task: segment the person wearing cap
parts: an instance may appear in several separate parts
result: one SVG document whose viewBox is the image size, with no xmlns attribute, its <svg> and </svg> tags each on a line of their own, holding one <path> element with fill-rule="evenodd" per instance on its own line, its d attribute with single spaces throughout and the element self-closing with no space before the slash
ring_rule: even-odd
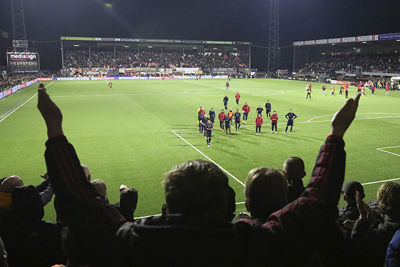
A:
<svg viewBox="0 0 400 267">
<path fill-rule="evenodd" d="M 339 220 L 344 222 L 346 220 L 356 220 L 359 216 L 356 199 L 355 197 L 356 191 L 358 191 L 362 200 L 365 196 L 363 187 L 359 182 L 355 181 L 351 181 L 343 184 L 342 191 L 344 201 L 348 204 L 340 210 L 339 211 Z"/>
</svg>

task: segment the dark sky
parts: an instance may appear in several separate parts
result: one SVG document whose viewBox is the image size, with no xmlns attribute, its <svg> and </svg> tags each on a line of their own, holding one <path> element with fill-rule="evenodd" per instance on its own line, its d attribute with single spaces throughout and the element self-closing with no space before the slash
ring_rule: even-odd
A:
<svg viewBox="0 0 400 267">
<path fill-rule="evenodd" d="M 215 40 L 233 40 L 250 41 L 256 44 L 265 45 L 268 39 L 268 0 L 211 0 L 191 1 L 177 0 L 173 1 L 157 0 L 109 0 L 114 7 L 106 9 L 104 0 L 24 0 L 26 29 L 28 40 L 57 40 L 61 36 L 132 37 L 149 38 L 190 39 Z M 400 32 L 399 14 L 400 0 L 386 0 L 280 0 L 280 39 L 282 45 L 287 45 L 296 40 L 301 40 L 334 37 L 362 35 L 379 33 Z M 0 28 L 11 33 L 10 0 L 0 0 Z"/>
</svg>

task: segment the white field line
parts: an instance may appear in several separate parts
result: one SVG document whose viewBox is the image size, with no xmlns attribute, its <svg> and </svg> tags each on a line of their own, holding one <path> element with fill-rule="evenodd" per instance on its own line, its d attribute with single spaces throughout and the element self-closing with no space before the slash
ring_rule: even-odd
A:
<svg viewBox="0 0 400 267">
<path fill-rule="evenodd" d="M 369 185 L 374 184 L 387 182 L 392 181 L 400 180 L 400 178 L 392 178 L 394 179 L 389 179 L 376 181 L 364 183 L 361 185 Z"/>
<path fill-rule="evenodd" d="M 194 146 L 184 138 L 173 130 L 171 130 L 174 134 L 199 153 L 211 162 L 213 163 L 223 171 L 235 180 L 244 187 L 245 187 L 245 184 L 239 180 L 239 179 L 234 176 L 229 172 L 222 167 L 213 160 L 206 155 Z"/>
<path fill-rule="evenodd" d="M 383 152 L 396 156 L 400 157 L 400 154 L 399 154 L 392 152 L 386 150 L 392 148 L 396 148 L 400 147 L 400 146 L 392 146 L 390 147 L 386 147 L 376 148 L 377 150 Z"/>
<path fill-rule="evenodd" d="M 334 115 L 334 113 L 330 114 L 328 114 L 314 117 L 310 119 L 306 122 L 303 123 L 306 123 L 317 122 L 321 122 L 332 121 L 330 120 L 316 121 L 312 121 L 315 119 L 325 117 L 333 117 Z M 356 114 L 371 115 L 395 115 L 397 117 L 396 115 L 399 115 L 400 117 L 400 113 L 358 113 Z M 374 118 L 383 118 L 381 117 L 371 117 Z M 368 119 L 366 118 L 357 118 L 360 119 Z M 383 117 L 386 118 L 386 117 L 387 116 Z M 304 122 L 300 122 L 302 123 Z"/>
<path fill-rule="evenodd" d="M 37 92 L 29 98 L 24 102 L 18 106 L 9 111 L 7 115 L 0 119 L 0 123 L 2 122 L 11 115 L 27 103 L 31 100 L 36 96 L 37 96 Z M 53 82 L 54 84 L 54 81 L 49 84 L 48 84 L 46 88 L 48 88 Z"/>
</svg>

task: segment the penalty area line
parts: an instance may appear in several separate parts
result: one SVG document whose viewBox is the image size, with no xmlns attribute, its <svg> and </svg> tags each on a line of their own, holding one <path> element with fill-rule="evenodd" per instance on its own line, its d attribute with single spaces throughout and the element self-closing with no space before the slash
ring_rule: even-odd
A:
<svg viewBox="0 0 400 267">
<path fill-rule="evenodd" d="M 198 152 L 204 157 L 221 169 L 221 170 L 227 174 L 244 187 L 245 187 L 245 184 L 239 180 L 239 179 L 234 176 L 229 172 L 218 164 L 216 162 L 206 155 L 204 153 L 194 146 L 184 138 L 180 135 L 174 130 L 171 130 L 171 132 L 172 132 L 183 141 L 191 147 Z"/>
<path fill-rule="evenodd" d="M 10 116 L 19 109 L 31 100 L 36 96 L 37 96 L 38 93 L 37 92 L 21 104 L 13 109 L 10 110 L 12 111 L 9 111 L 7 115 L 6 115 L 2 118 L 0 119 L 0 123 L 4 121 L 4 120 Z M 45 87 L 48 88 L 53 82 L 54 84 L 54 81 L 47 85 L 49 86 Z"/>
</svg>

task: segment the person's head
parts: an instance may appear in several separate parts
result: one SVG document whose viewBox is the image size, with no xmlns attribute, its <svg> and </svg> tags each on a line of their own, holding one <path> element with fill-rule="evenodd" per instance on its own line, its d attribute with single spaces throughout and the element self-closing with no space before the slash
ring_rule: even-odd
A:
<svg viewBox="0 0 400 267">
<path fill-rule="evenodd" d="M 245 102 L 245 105 L 247 105 L 247 102 Z"/>
<path fill-rule="evenodd" d="M 191 217 L 195 217 L 207 220 L 225 220 L 228 207 L 228 192 L 229 188 L 227 176 L 214 164 L 210 162 L 202 160 L 191 160 L 183 163 L 172 168 L 166 175 L 163 185 L 165 190 L 165 194 L 167 210 L 168 214 L 182 214 Z"/>
<path fill-rule="evenodd" d="M 274 109 L 273 113 L 276 114 L 276 111 Z"/>
<path fill-rule="evenodd" d="M 239 112 L 239 109 L 236 109 L 236 112 Z"/>
<path fill-rule="evenodd" d="M 207 118 L 207 114 L 202 115 L 205 117 L 203 118 Z"/>
<path fill-rule="evenodd" d="M 203 105 L 200 105 L 200 109 L 203 109 Z"/>
<path fill-rule="evenodd" d="M 261 108 L 261 105 L 257 106 L 260 108 Z"/>
<path fill-rule="evenodd" d="M 283 168 L 286 178 L 290 181 L 301 179 L 306 175 L 305 169 L 304 162 L 301 158 L 297 157 L 290 157 L 283 163 Z"/>
<path fill-rule="evenodd" d="M 395 221 L 400 221 L 400 184 L 393 182 L 387 182 L 380 186 L 380 187 L 377 192 L 377 200 L 379 201 L 379 205 L 382 211 L 388 216 L 392 219 L 397 220 Z"/>
<path fill-rule="evenodd" d="M 18 176 L 14 175 L 12 175 L 3 180 L 3 181 L 0 186 L 0 192 L 5 193 L 12 193 L 15 189 L 16 187 L 23 186 L 24 184 L 22 178 Z"/>
<path fill-rule="evenodd" d="M 81 165 L 81 166 L 84 171 L 86 177 L 89 182 L 91 179 L 91 174 L 89 169 L 86 165 L 82 164 Z"/>
<path fill-rule="evenodd" d="M 287 181 L 281 170 L 265 167 L 261 167 L 250 170 L 245 185 L 246 207 L 252 217 L 256 219 L 265 220 L 269 215 L 287 205 Z"/>
<path fill-rule="evenodd" d="M 356 197 L 355 196 L 357 190 L 360 194 L 361 199 L 364 199 L 365 195 L 363 186 L 358 182 L 356 181 L 352 181 L 343 184 L 342 191 L 344 200 L 349 204 L 357 202 L 356 201 Z"/>
<path fill-rule="evenodd" d="M 229 112 L 233 112 L 231 108 L 229 111 Z"/>
<path fill-rule="evenodd" d="M 96 192 L 103 200 L 107 202 L 108 201 L 107 192 L 106 186 L 103 180 L 99 179 L 95 179 L 97 180 L 93 180 L 91 183 L 94 187 Z"/>
<path fill-rule="evenodd" d="M 261 117 L 261 114 L 258 114 L 257 117 Z"/>
<path fill-rule="evenodd" d="M 211 107 L 211 111 L 214 111 L 213 107 L 212 109 Z"/>
<path fill-rule="evenodd" d="M 209 120 L 206 121 L 208 122 L 206 123 L 211 124 L 211 121 Z"/>
<path fill-rule="evenodd" d="M 289 109 L 289 112 L 293 112 L 293 109 Z"/>
<path fill-rule="evenodd" d="M 224 112 L 224 109 L 221 109 L 221 112 Z"/>
<path fill-rule="evenodd" d="M 267 100 L 267 103 L 269 103 L 269 100 Z"/>
</svg>

